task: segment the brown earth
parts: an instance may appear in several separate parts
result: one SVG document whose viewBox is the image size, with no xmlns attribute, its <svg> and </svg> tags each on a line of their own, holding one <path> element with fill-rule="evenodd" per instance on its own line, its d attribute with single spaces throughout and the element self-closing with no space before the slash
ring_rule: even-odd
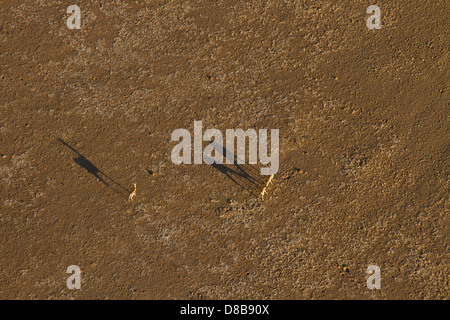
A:
<svg viewBox="0 0 450 320">
<path fill-rule="evenodd" d="M 382 29 L 368 30 L 366 9 L 373 1 L 244 1 L 230 0 L 208 1 L 0 1 L 0 226 L 0 299 L 449 299 L 449 197 L 448 20 L 449 4 L 445 1 L 376 1 L 382 13 Z M 260 177 L 249 164 L 243 167 L 258 183 L 239 176 L 232 180 L 224 171 L 209 165 L 173 165 L 169 154 L 176 143 L 169 140 L 174 129 L 185 128 L 192 132 L 194 120 L 202 120 L 204 129 L 280 129 L 280 167 L 263 201 L 256 196 L 268 177 Z M 82 11 L 82 30 L 68 30 L 66 7 L 76 3 Z M 78 265 L 82 272 L 82 290 L 69 290 L 66 286 L 68 265 Z M 381 290 L 368 290 L 366 268 L 373 263 L 381 268 Z M 136 181 L 137 191 L 133 201 L 126 200 Z"/>
</svg>

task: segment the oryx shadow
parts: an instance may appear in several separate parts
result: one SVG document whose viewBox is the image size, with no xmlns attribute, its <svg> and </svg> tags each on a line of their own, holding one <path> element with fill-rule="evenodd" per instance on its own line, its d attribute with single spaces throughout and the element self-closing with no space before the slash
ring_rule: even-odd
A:
<svg viewBox="0 0 450 320">
<path fill-rule="evenodd" d="M 61 138 L 57 138 L 57 141 L 61 143 L 70 149 L 77 154 L 77 157 L 73 158 L 74 162 L 84 169 L 96 178 L 103 184 L 109 188 L 111 188 L 115 192 L 123 196 L 128 197 L 131 191 L 129 191 L 121 185 L 104 173 L 96 166 L 79 152 L 74 148 L 69 145 Z"/>
<path fill-rule="evenodd" d="M 226 159 L 226 164 L 220 163 L 215 163 L 213 158 L 204 157 L 205 162 L 211 165 L 215 169 L 219 171 L 232 181 L 243 189 L 248 191 L 253 194 L 254 194 L 252 190 L 262 188 L 264 183 L 261 177 L 259 170 L 249 164 L 242 163 L 238 163 L 238 159 L 236 155 L 227 149 L 223 146 L 219 144 L 214 141 L 210 142 L 210 143 L 214 148 L 216 152 Z"/>
</svg>

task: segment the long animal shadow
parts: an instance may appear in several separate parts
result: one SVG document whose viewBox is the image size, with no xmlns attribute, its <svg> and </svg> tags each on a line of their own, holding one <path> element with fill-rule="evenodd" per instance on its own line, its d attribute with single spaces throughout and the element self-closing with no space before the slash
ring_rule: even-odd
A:
<svg viewBox="0 0 450 320">
<path fill-rule="evenodd" d="M 100 182 L 106 186 L 122 196 L 128 197 L 131 191 L 129 191 L 121 185 L 104 173 L 96 166 L 75 149 L 69 145 L 61 138 L 57 138 L 57 141 L 61 143 L 70 149 L 77 154 L 77 157 L 73 158 L 74 162 L 98 179 Z"/>
<path fill-rule="evenodd" d="M 227 160 L 229 160 L 225 162 L 231 162 L 234 164 L 228 165 L 215 163 L 214 160 L 207 157 L 205 157 L 205 162 L 209 163 L 214 169 L 218 170 L 243 189 L 249 191 L 252 195 L 257 195 L 253 192 L 260 189 L 264 186 L 264 182 L 261 178 L 259 170 L 249 164 L 238 164 L 238 158 L 230 151 L 223 146 L 213 141 L 212 140 L 211 144 L 218 153 Z"/>
</svg>

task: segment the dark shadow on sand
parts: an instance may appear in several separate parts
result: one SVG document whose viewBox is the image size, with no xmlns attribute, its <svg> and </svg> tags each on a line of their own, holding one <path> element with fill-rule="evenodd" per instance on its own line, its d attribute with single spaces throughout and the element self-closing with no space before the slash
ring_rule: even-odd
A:
<svg viewBox="0 0 450 320">
<path fill-rule="evenodd" d="M 75 149 L 69 145 L 63 140 L 61 138 L 57 138 L 57 141 L 61 143 L 70 149 L 77 154 L 77 158 L 73 158 L 74 162 L 98 179 L 100 182 L 117 193 L 123 196 L 128 197 L 131 191 L 129 191 L 100 170 L 91 162 Z"/>
<path fill-rule="evenodd" d="M 238 185 L 244 190 L 246 190 L 252 194 L 257 195 L 253 192 L 260 189 L 264 186 L 264 182 L 261 178 L 259 170 L 249 164 L 237 164 L 237 157 L 223 146 L 213 141 L 211 143 L 216 151 L 220 154 L 222 158 L 225 157 L 229 162 L 233 162 L 233 164 L 221 164 L 213 163 L 213 159 L 205 158 L 205 161 L 208 161 L 213 168 L 221 172 L 231 180 Z"/>
</svg>

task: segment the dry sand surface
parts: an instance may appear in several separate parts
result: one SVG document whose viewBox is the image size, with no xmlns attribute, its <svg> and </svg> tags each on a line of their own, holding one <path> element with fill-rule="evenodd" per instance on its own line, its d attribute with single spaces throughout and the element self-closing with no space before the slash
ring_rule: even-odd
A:
<svg viewBox="0 0 450 320">
<path fill-rule="evenodd" d="M 381 10 L 382 29 L 368 30 L 366 9 L 373 1 L 289 1 L 285 0 L 151 1 L 28 1 L 0 0 L 0 299 L 449 299 L 449 170 L 448 41 L 449 3 L 445 1 L 376 1 Z M 202 119 L 204 129 L 280 129 L 279 169 L 262 200 L 258 195 L 268 178 L 258 173 L 259 165 L 242 165 L 242 175 L 232 166 L 172 164 L 171 132 L 181 127 L 193 132 L 193 123 Z M 81 267 L 82 290 L 68 290 L 66 268 L 72 264 Z M 82 29 L 68 30 L 66 8 L 73 3 L 81 8 Z M 368 265 L 381 267 L 381 290 L 366 288 Z M 133 201 L 127 200 L 134 183 L 138 184 Z"/>
</svg>

